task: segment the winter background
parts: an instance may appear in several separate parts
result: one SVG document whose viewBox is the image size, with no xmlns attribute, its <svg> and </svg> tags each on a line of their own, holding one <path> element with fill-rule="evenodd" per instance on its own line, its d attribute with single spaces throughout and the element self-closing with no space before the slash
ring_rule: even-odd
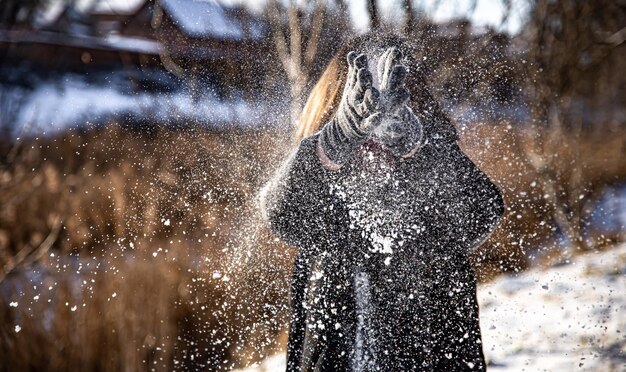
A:
<svg viewBox="0 0 626 372">
<path fill-rule="evenodd" d="M 353 0 L 0 0 L 0 371 L 45 370 L 244 370 L 272 371 L 284 369 L 290 271 L 295 251 L 273 238 L 259 218 L 255 201 L 259 188 L 292 147 L 293 123 L 309 90 L 343 40 L 365 32 L 395 32 L 413 40 L 429 85 L 459 129 L 461 147 L 503 191 L 508 209 L 498 229 L 471 257 L 478 276 L 484 348 L 490 371 L 626 371 L 626 81 L 625 75 L 626 5 L 623 1 L 527 0 Z"/>
</svg>

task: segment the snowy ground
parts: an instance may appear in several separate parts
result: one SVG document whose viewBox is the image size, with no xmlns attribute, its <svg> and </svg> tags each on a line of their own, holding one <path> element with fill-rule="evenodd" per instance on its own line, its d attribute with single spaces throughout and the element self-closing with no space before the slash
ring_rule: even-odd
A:
<svg viewBox="0 0 626 372">
<path fill-rule="evenodd" d="M 9 125 L 11 136 L 32 136 L 51 135 L 70 128 L 122 120 L 147 121 L 163 124 L 187 124 L 210 125 L 218 127 L 226 125 L 246 128 L 280 124 L 286 120 L 289 111 L 282 95 L 277 93 L 275 97 L 252 100 L 245 98 L 242 91 L 221 92 L 218 83 L 210 81 L 198 81 L 195 94 L 190 87 L 190 83 L 175 78 L 161 70 L 128 72 L 116 70 L 95 71 L 89 74 L 65 73 L 49 76 L 28 75 L 28 70 L 13 70 L 0 73 L 0 127 Z M 29 77 L 19 79 L 15 82 L 3 82 L 12 71 L 14 75 Z"/>
<path fill-rule="evenodd" d="M 481 308 L 481 324 L 484 334 L 484 349 L 494 371 L 626 371 L 626 244 L 613 250 L 576 257 L 571 264 L 542 271 L 534 270 L 515 277 L 504 277 L 479 289 L 479 297 Z"/>
<path fill-rule="evenodd" d="M 570 264 L 543 270 L 536 269 L 516 276 L 504 276 L 479 288 L 478 295 L 481 308 L 481 325 L 483 333 L 484 348 L 490 371 L 626 371 L 626 244 L 605 252 L 591 253 L 577 257 Z M 285 369 L 285 355 L 277 355 L 266 360 L 261 366 L 244 370 L 248 372 L 281 371 Z"/>
</svg>

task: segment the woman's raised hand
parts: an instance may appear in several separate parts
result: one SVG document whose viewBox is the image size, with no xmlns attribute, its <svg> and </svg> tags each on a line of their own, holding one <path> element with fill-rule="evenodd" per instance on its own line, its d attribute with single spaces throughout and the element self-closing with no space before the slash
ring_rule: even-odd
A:
<svg viewBox="0 0 626 372">
<path fill-rule="evenodd" d="M 420 145 L 422 136 L 422 127 L 418 118 L 407 105 L 410 95 L 406 87 L 407 67 L 402 63 L 403 55 L 397 48 L 391 47 L 379 58 L 377 71 L 380 85 L 380 109 L 383 116 L 381 125 L 373 131 L 373 135 L 396 156 L 411 156 Z"/>
<path fill-rule="evenodd" d="M 383 105 L 382 109 L 386 115 L 390 117 L 399 114 L 409 99 L 409 92 L 405 85 L 406 79 L 408 72 L 407 67 L 402 64 L 403 55 L 396 47 L 391 47 L 385 51 L 378 61 L 378 75 L 381 91 L 383 95 Z"/>
<path fill-rule="evenodd" d="M 343 107 L 348 118 L 355 126 L 357 130 L 369 134 L 380 122 L 381 114 L 378 110 L 379 100 L 379 93 L 377 89 L 373 87 L 373 80 L 372 75 L 368 68 L 367 58 L 365 54 L 358 55 L 354 52 L 350 52 L 347 57 L 349 67 L 347 80 L 342 99 L 346 103 Z M 356 115 L 351 115 L 352 111 L 356 112 Z"/>
<path fill-rule="evenodd" d="M 391 47 L 378 60 L 378 75 L 380 86 L 380 93 L 373 85 L 372 73 L 368 70 L 367 55 L 351 52 L 347 55 L 348 71 L 343 93 L 339 106 L 335 115 L 323 128 L 320 135 L 319 144 L 325 157 L 337 166 L 347 162 L 353 151 L 371 135 L 384 145 L 396 156 L 410 157 L 420 146 L 422 135 L 422 127 L 418 118 L 407 105 L 410 95 L 406 85 L 408 69 L 402 62 L 403 55 L 397 48 Z"/>
<path fill-rule="evenodd" d="M 354 52 L 350 52 L 347 56 L 348 68 L 347 78 L 342 97 L 337 111 L 332 119 L 322 129 L 319 142 L 326 156 L 335 164 L 343 164 L 348 160 L 352 152 L 366 140 L 374 129 L 381 123 L 383 115 L 379 107 L 379 92 L 373 86 L 372 76 L 367 66 L 367 58 L 365 54 L 358 55 Z"/>
</svg>

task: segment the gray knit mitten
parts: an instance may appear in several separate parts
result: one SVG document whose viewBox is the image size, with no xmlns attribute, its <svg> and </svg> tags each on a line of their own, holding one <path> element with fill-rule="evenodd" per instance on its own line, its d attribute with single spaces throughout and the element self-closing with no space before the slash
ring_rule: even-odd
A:
<svg viewBox="0 0 626 372">
<path fill-rule="evenodd" d="M 367 67 L 367 58 L 364 54 L 358 55 L 354 52 L 350 52 L 347 57 L 349 67 L 346 81 L 342 97 L 336 113 L 332 119 L 324 126 L 321 132 L 319 142 L 326 156 L 333 162 L 339 165 L 346 163 L 349 159 L 353 151 L 365 141 L 373 130 L 381 123 L 382 115 L 378 108 L 379 92 L 372 86 L 373 82 L 372 76 Z"/>
<path fill-rule="evenodd" d="M 403 156 L 409 154 L 420 146 L 422 135 L 422 126 L 418 118 L 407 105 L 409 98 L 409 92 L 405 85 L 408 70 L 402 63 L 403 55 L 397 48 L 391 47 L 381 56 L 378 62 L 378 76 L 380 84 L 380 103 L 383 116 L 382 122 L 373 133 L 374 137 L 389 149 L 395 156 Z"/>
</svg>

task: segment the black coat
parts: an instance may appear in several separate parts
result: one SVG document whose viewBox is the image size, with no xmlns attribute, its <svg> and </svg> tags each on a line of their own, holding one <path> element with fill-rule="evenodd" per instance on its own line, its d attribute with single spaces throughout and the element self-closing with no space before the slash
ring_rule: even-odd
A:
<svg viewBox="0 0 626 372">
<path fill-rule="evenodd" d="M 316 154 L 317 135 L 305 138 L 266 188 L 262 196 L 266 216 L 274 233 L 286 242 L 299 248 L 292 284 L 292 319 L 288 349 L 287 371 L 368 371 L 372 370 L 405 371 L 411 370 L 432 371 L 485 370 L 485 363 L 482 351 L 475 278 L 467 258 L 468 253 L 482 242 L 495 226 L 503 211 L 503 202 L 499 190 L 463 153 L 454 140 L 433 136 L 426 136 L 424 145 L 415 156 L 407 159 L 395 158 L 372 143 L 362 146 L 347 165 L 337 171 L 330 171 L 323 168 Z"/>
</svg>

